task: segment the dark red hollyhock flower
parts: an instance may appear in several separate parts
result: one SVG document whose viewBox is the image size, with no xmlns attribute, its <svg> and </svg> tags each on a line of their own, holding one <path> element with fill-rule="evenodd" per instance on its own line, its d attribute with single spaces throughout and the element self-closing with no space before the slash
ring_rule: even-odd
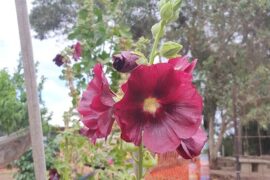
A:
<svg viewBox="0 0 270 180">
<path fill-rule="evenodd" d="M 73 52 L 73 57 L 76 62 L 81 56 L 82 52 L 82 48 L 80 42 L 77 42 L 73 47 L 74 51 Z"/>
<path fill-rule="evenodd" d="M 96 139 L 105 137 L 106 138 L 111 131 L 114 120 L 112 117 L 112 108 L 114 104 L 113 96 L 115 96 L 110 89 L 108 82 L 102 70 L 102 64 L 96 64 L 93 71 L 95 75 L 89 84 L 86 90 L 83 94 L 78 107 L 79 112 L 82 117 L 82 121 L 85 126 L 80 132 L 81 134 L 86 136 L 91 139 L 94 144 Z"/>
<path fill-rule="evenodd" d="M 183 158 L 187 159 L 191 159 L 196 156 L 198 156 L 201 152 L 201 151 L 205 144 L 207 139 L 207 135 L 206 135 L 205 131 L 200 128 L 199 128 L 195 135 L 194 135 L 190 138 L 186 139 L 182 139 L 181 143 L 177 149 L 177 151 Z"/>
<path fill-rule="evenodd" d="M 64 61 L 63 63 L 63 56 L 61 54 L 57 54 L 53 60 L 54 61 L 56 65 L 60 67 L 62 64 L 63 66 Z"/>
<path fill-rule="evenodd" d="M 153 152 L 160 153 L 171 151 L 175 151 L 180 144 L 182 139 L 187 139 L 193 136 L 197 131 L 201 123 L 202 105 L 202 99 L 201 97 L 192 84 L 192 76 L 189 74 L 182 71 L 176 71 L 172 65 L 168 63 L 162 63 L 149 66 L 142 65 L 133 70 L 127 82 L 127 84 L 122 87 L 125 92 L 123 99 L 114 105 L 116 119 L 121 129 L 121 138 L 128 142 L 132 142 L 136 145 L 140 145 L 142 141 L 145 146 Z"/>
<path fill-rule="evenodd" d="M 186 56 L 182 56 L 184 57 L 178 57 L 171 59 L 170 58 L 168 62 L 174 66 L 175 70 L 177 70 L 184 71 L 184 72 L 192 74 L 193 71 L 196 65 L 197 61 L 196 59 L 191 62 L 191 64 L 188 60 L 188 57 Z"/>
<path fill-rule="evenodd" d="M 50 169 L 49 172 L 49 180 L 60 180 L 60 176 L 57 170 L 54 168 L 55 169 Z"/>
<path fill-rule="evenodd" d="M 129 72 L 135 68 L 139 65 L 135 61 L 139 59 L 139 56 L 135 54 L 130 51 L 122 51 L 121 54 L 119 54 L 113 55 L 113 66 L 117 71 L 125 73 L 125 72 Z"/>
</svg>

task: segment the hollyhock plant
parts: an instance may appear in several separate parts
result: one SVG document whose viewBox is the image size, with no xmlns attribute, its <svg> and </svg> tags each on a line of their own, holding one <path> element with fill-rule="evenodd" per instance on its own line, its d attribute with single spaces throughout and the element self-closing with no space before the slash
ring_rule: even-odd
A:
<svg viewBox="0 0 270 180">
<path fill-rule="evenodd" d="M 82 52 L 82 48 L 80 42 L 77 42 L 73 47 L 73 57 L 76 62 L 81 56 Z"/>
<path fill-rule="evenodd" d="M 97 138 L 107 137 L 111 131 L 112 127 L 114 121 L 112 117 L 112 113 L 114 102 L 113 97 L 114 95 L 110 89 L 108 82 L 102 70 L 102 64 L 96 64 L 93 71 L 95 76 L 89 84 L 86 90 L 83 94 L 78 107 L 78 111 L 82 117 L 82 122 L 85 126 L 80 132 L 81 134 L 86 136 L 91 139 L 94 144 Z"/>
<path fill-rule="evenodd" d="M 188 56 L 181 56 L 178 54 L 182 47 L 180 44 L 172 42 L 163 42 L 163 45 L 159 45 L 159 42 L 166 31 L 165 26 L 178 16 L 181 0 L 168 0 L 159 2 L 160 14 L 161 20 L 153 26 L 151 30 L 154 39 L 150 54 L 147 56 L 140 51 L 147 52 L 147 50 L 142 48 L 148 47 L 147 42 L 141 39 L 134 46 L 136 51 L 123 51 L 112 56 L 112 64 L 115 69 L 122 73 L 129 73 L 128 75 L 118 76 L 128 81 L 121 86 L 122 92 L 113 93 L 109 88 L 109 84 L 102 70 L 102 66 L 98 63 L 94 68 L 94 77 L 90 82 L 80 101 L 78 108 L 84 126 L 80 132 L 89 138 L 94 144 L 97 138 L 107 138 L 112 129 L 113 124 L 115 119 L 120 129 L 121 137 L 124 141 L 134 143 L 138 147 L 138 157 L 136 161 L 138 166 L 136 175 L 137 179 L 142 179 L 143 153 L 144 146 L 153 153 L 163 153 L 176 151 L 187 160 L 199 155 L 206 141 L 206 133 L 200 128 L 202 120 L 203 101 L 201 96 L 196 89 L 192 82 L 192 74 L 198 60 L 188 61 Z M 78 59 L 81 55 L 81 46 L 77 42 L 78 48 L 74 47 L 74 59 Z M 158 55 L 160 59 L 164 58 L 169 59 L 167 63 L 154 63 Z M 115 99 L 114 94 L 118 94 Z"/>
<path fill-rule="evenodd" d="M 126 90 L 123 99 L 115 104 L 115 113 L 116 119 L 121 129 L 121 138 L 128 142 L 132 142 L 136 145 L 140 145 L 143 141 L 144 145 L 153 152 L 162 153 L 176 150 L 180 144 L 182 139 L 188 139 L 194 135 L 201 124 L 202 102 L 202 98 L 201 97 L 192 84 L 192 76 L 189 74 L 182 71 L 176 71 L 172 65 L 168 63 L 161 63 L 149 66 L 141 65 L 132 71 L 126 85 Z"/>
<path fill-rule="evenodd" d="M 113 66 L 117 71 L 122 72 L 124 73 L 129 72 L 139 65 L 135 62 L 139 59 L 139 56 L 135 54 L 130 51 L 123 51 L 119 54 L 113 55 L 112 60 L 113 58 Z"/>
</svg>

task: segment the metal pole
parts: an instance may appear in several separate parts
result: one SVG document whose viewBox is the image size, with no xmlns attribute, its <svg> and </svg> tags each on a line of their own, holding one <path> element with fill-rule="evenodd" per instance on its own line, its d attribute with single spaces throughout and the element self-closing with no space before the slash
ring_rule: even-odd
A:
<svg viewBox="0 0 270 180">
<path fill-rule="evenodd" d="M 35 176 L 37 180 L 46 180 L 46 171 L 44 150 L 43 137 L 40 112 L 39 105 L 37 90 L 36 78 L 35 69 L 33 58 L 32 44 L 31 39 L 29 19 L 28 14 L 26 0 L 15 0 L 17 16 L 20 39 L 21 49 L 23 59 L 23 63 L 26 89 L 28 109 L 31 140 L 33 154 L 34 164 Z"/>
</svg>

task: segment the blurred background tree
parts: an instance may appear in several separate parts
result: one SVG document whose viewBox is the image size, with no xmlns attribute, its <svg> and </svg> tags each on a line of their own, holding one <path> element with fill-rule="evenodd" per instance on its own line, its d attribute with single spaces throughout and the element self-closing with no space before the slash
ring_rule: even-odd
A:
<svg viewBox="0 0 270 180">
<path fill-rule="evenodd" d="M 4 69 L 0 70 L 0 136 L 2 135 L 9 134 L 18 130 L 24 128 L 28 127 L 28 116 L 26 98 L 26 90 L 24 84 L 24 80 L 22 62 L 21 55 L 18 61 L 18 65 L 14 73 L 10 73 Z M 46 80 L 44 76 L 41 76 L 38 85 L 38 91 L 39 99 L 41 107 L 41 112 L 42 120 L 44 128 L 44 133 L 48 133 L 49 129 L 48 121 L 51 120 L 51 113 L 49 113 L 42 98 L 42 92 L 43 86 Z M 39 64 L 36 63 L 36 70 Z"/>
<path fill-rule="evenodd" d="M 0 125 L 0 136 L 2 135 L 11 133 L 17 130 L 22 127 L 26 127 L 28 124 L 27 120 L 27 116 L 26 105 L 17 98 L 16 85 L 12 82 L 12 78 L 8 73 L 8 72 L 4 69 L 0 71 L 0 120 L 1 118 Z"/>
</svg>

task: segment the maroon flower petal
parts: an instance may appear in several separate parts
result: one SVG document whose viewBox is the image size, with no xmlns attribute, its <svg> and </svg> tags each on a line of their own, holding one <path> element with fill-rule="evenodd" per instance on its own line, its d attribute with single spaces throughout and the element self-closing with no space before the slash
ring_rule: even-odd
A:
<svg viewBox="0 0 270 180">
<path fill-rule="evenodd" d="M 104 104 L 101 100 L 101 96 L 99 95 L 95 96 L 92 100 L 92 102 L 90 106 L 92 110 L 95 110 L 99 112 L 103 112 L 108 110 L 109 107 L 110 109 L 110 107 Z"/>
<path fill-rule="evenodd" d="M 131 95 L 130 98 L 132 98 L 133 97 L 135 101 L 136 99 L 143 102 L 144 98 L 145 98 L 152 94 L 155 88 L 159 75 L 157 71 L 153 68 L 149 68 L 148 66 L 142 65 L 140 66 L 134 70 L 134 73 L 131 73 L 127 83 L 128 89 L 128 91 L 131 91 Z M 150 70 L 148 71 L 144 70 L 146 69 Z"/>
<path fill-rule="evenodd" d="M 101 114 L 97 122 L 98 129 L 99 133 L 98 133 L 100 137 L 106 137 L 110 134 L 114 121 L 112 118 L 112 108 L 109 109 L 109 110 Z"/>
<path fill-rule="evenodd" d="M 156 87 L 155 88 L 154 96 L 160 99 L 161 100 L 165 98 L 169 101 L 168 96 L 173 97 L 173 99 L 175 99 L 175 95 L 180 92 L 181 92 L 181 89 L 179 89 L 180 86 L 184 86 L 184 84 L 186 84 L 190 85 L 192 82 L 192 76 L 189 74 L 185 73 L 181 71 L 176 71 L 172 68 L 170 67 L 169 71 L 165 72 L 159 79 Z M 175 90 L 178 89 L 180 90 Z"/>
<path fill-rule="evenodd" d="M 200 128 L 199 128 L 195 135 L 188 139 L 182 139 L 181 143 L 177 149 L 177 151 L 183 158 L 187 159 L 191 159 L 196 156 L 198 156 L 201 152 L 201 151 L 205 144 L 207 139 L 207 135 L 206 135 L 205 131 Z"/>
<path fill-rule="evenodd" d="M 124 101 L 118 104 L 115 104 L 115 109 L 120 108 L 121 108 L 121 111 L 115 111 L 116 120 L 119 125 L 121 129 L 121 138 L 128 142 L 132 142 L 136 145 L 140 145 L 142 137 L 142 132 L 145 121 L 143 120 L 144 116 L 140 109 L 138 106 L 130 104 L 129 103 L 126 107 L 124 104 L 120 104 Z M 120 107 L 124 106 L 126 108 L 125 109 Z"/>
<path fill-rule="evenodd" d="M 132 142 L 136 145 L 139 146 L 141 144 L 142 136 L 142 129 L 144 127 L 140 124 L 142 123 L 140 120 L 140 123 L 135 123 L 133 120 L 132 123 L 131 123 L 124 125 L 121 126 L 122 130 L 121 131 L 121 138 L 127 142 Z"/>
<path fill-rule="evenodd" d="M 169 63 L 173 65 L 175 69 L 176 70 L 183 71 L 187 73 L 192 74 L 193 71 L 196 65 L 197 61 L 198 60 L 194 60 L 190 63 L 189 64 L 188 57 L 186 56 L 182 56 L 184 57 L 177 57 L 169 60 Z"/>
<path fill-rule="evenodd" d="M 88 115 L 84 116 L 84 118 L 82 120 L 83 124 L 90 129 L 95 129 L 93 130 L 97 129 L 97 126 L 98 118 L 101 116 L 100 113 L 98 113 L 94 111 L 93 111 L 90 113 L 89 111 Z"/>
<path fill-rule="evenodd" d="M 188 138 L 195 134 L 197 129 L 201 124 L 201 118 L 195 119 L 191 119 L 194 117 L 189 117 L 181 115 L 178 116 L 180 117 L 176 117 L 176 114 L 171 115 L 167 113 L 164 119 L 169 127 L 177 134 L 178 138 Z"/>
<path fill-rule="evenodd" d="M 190 137 L 195 134 L 197 130 L 201 124 L 202 118 L 202 99 L 201 97 L 194 87 L 190 84 L 184 84 L 180 86 L 175 90 L 175 94 L 171 94 L 168 96 L 160 100 L 161 104 L 163 104 L 166 121 L 171 128 L 174 129 L 175 133 L 177 134 L 179 138 L 186 138 Z"/>
<path fill-rule="evenodd" d="M 83 136 L 90 137 L 92 137 L 88 140 L 92 140 L 91 141 L 94 145 L 96 142 L 97 137 L 96 134 L 96 130 L 92 130 L 84 127 L 82 128 L 81 128 L 79 133 Z"/>
<path fill-rule="evenodd" d="M 168 88 L 173 89 L 178 83 L 178 81 L 175 81 L 176 76 L 173 76 L 177 74 L 176 73 L 173 69 L 170 64 L 166 63 L 162 63 L 153 65 L 150 66 L 142 65 L 135 69 L 131 74 L 127 82 L 129 91 L 133 94 L 132 96 L 140 100 L 144 100 L 147 97 L 151 96 L 151 95 L 156 97 L 163 96 L 164 93 L 168 93 Z"/>
<path fill-rule="evenodd" d="M 91 90 L 83 92 L 81 100 L 80 99 L 79 108 L 78 106 L 80 114 L 84 116 L 88 114 L 89 114 L 89 109 L 90 111 L 89 107 L 91 106 L 92 100 L 95 96 L 95 93 L 90 91 Z"/>
<path fill-rule="evenodd" d="M 78 110 L 82 117 L 82 121 L 85 126 L 81 131 L 81 135 L 82 134 L 88 137 L 95 143 L 96 139 L 99 138 L 107 137 L 111 131 L 114 120 L 112 117 L 112 111 L 114 103 L 113 96 L 114 96 L 109 87 L 108 82 L 102 70 L 102 64 L 97 64 L 94 68 L 94 72 L 95 76 L 90 82 L 86 90 L 83 94 L 78 107 Z"/>
<path fill-rule="evenodd" d="M 173 151 L 179 146 L 180 140 L 172 129 L 172 128 L 167 125 L 167 123 L 161 120 L 158 121 L 160 122 L 150 122 L 145 125 L 144 129 L 143 138 L 143 142 L 146 147 L 151 151 L 157 153 L 164 153 L 169 151 Z"/>
</svg>

